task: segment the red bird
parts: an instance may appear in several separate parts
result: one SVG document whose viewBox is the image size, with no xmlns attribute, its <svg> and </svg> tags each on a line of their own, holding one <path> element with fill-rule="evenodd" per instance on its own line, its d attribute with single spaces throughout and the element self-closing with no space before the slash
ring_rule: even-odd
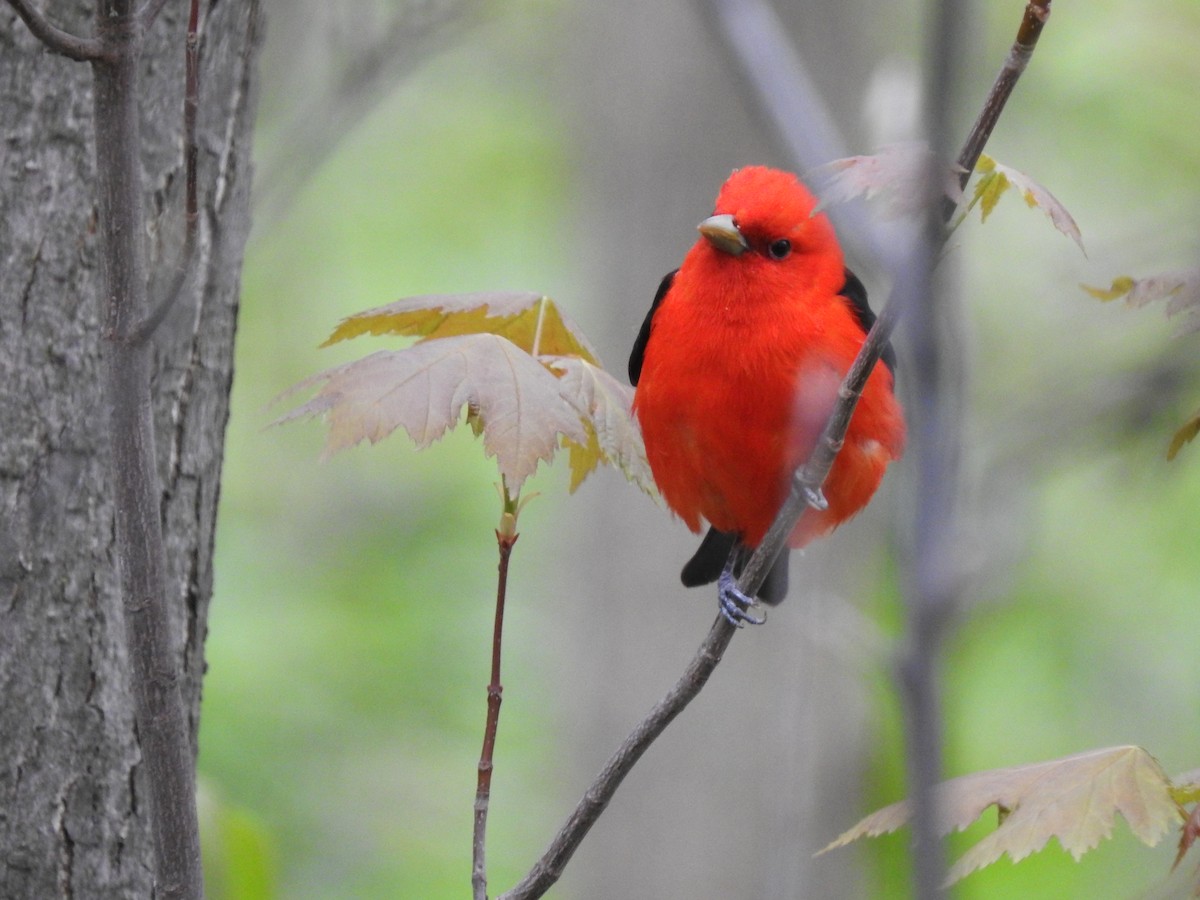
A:
<svg viewBox="0 0 1200 900">
<path fill-rule="evenodd" d="M 758 166 L 735 170 L 719 191 L 713 215 L 698 224 L 701 235 L 678 269 L 664 277 L 632 349 L 629 377 L 635 387 L 634 410 L 642 428 L 648 461 L 663 498 L 688 527 L 699 533 L 703 519 L 711 526 L 695 555 L 682 569 L 682 582 L 689 587 L 718 581 L 721 612 L 734 624 L 762 621 L 747 613 L 755 599 L 744 596 L 733 580 L 786 499 L 792 473 L 811 453 L 835 401 L 838 388 L 875 319 L 862 284 L 846 267 L 834 230 L 825 215 L 815 213 L 817 201 L 793 174 Z M 790 547 L 800 547 L 830 531 L 864 507 L 878 487 L 888 464 L 902 455 L 906 426 L 893 390 L 894 357 L 889 346 L 869 378 L 824 488 L 827 509 L 807 508 L 789 538 Z M 757 595 L 772 606 L 786 595 L 788 552 L 782 553 Z"/>
</svg>

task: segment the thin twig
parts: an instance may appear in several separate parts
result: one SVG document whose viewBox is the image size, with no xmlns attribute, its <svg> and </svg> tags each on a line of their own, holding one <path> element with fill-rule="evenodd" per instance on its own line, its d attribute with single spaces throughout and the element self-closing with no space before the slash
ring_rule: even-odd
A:
<svg viewBox="0 0 1200 900">
<path fill-rule="evenodd" d="M 192 268 L 198 245 L 198 180 L 197 176 L 198 148 L 196 132 L 199 86 L 199 0 L 190 0 L 188 27 L 185 45 L 185 87 L 183 127 L 185 182 L 185 236 L 176 270 L 164 294 L 153 309 L 131 332 L 125 339 L 134 345 L 143 343 L 151 338 L 176 303 L 186 284 Z M 155 9 L 149 12 L 156 15 L 159 10 Z"/>
<path fill-rule="evenodd" d="M 993 84 L 971 131 L 971 137 L 964 145 L 957 160 L 960 189 L 965 187 L 987 140 L 1016 84 L 1031 58 L 1043 28 L 1050 16 L 1051 0 L 1035 0 L 1027 4 L 1016 38 L 1002 67 Z"/>
<path fill-rule="evenodd" d="M 144 316 L 148 304 L 141 155 L 139 67 L 144 38 L 134 19 L 130 0 L 102 0 L 97 4 L 96 27 L 106 52 L 93 61 L 96 173 L 101 242 L 107 344 L 105 355 L 116 546 L 139 741 L 149 784 L 151 826 L 155 846 L 156 896 L 169 900 L 201 900 L 203 893 L 192 746 L 179 685 L 180 664 L 169 622 L 165 550 L 161 511 L 162 491 L 157 468 L 150 379 L 151 360 L 148 346 L 124 339 Z"/>
<path fill-rule="evenodd" d="M 906 613 L 906 639 L 897 663 L 897 678 L 904 711 L 907 780 L 911 817 L 910 846 L 912 893 L 917 900 L 933 900 L 941 896 L 946 862 L 934 789 L 942 774 L 942 720 L 940 674 L 943 641 L 959 603 L 959 594 L 942 574 L 947 571 L 955 520 L 954 500 L 960 475 L 959 435 L 951 411 L 961 404 L 962 386 L 953 365 L 957 299 L 933 275 L 953 208 L 943 200 L 929 204 L 910 261 L 918 294 L 909 307 L 911 402 L 909 410 L 909 442 L 914 463 L 913 515 L 907 531 L 912 539 L 900 570 Z M 934 5 L 928 44 L 924 97 L 925 129 L 935 159 L 948 158 L 951 147 L 951 118 L 963 44 L 965 5 L 961 0 L 939 0 Z M 979 120 L 988 131 L 994 126 L 1012 83 L 1001 93 L 994 84 Z M 987 139 L 981 134 L 974 142 L 969 139 L 959 157 L 977 157 Z M 926 174 L 927 185 L 936 184 L 932 168 Z M 1000 106 L 988 105 L 998 93 Z M 1006 81 L 1007 66 L 996 83 Z"/>
<path fill-rule="evenodd" d="M 31 32 L 49 50 L 76 61 L 93 61 L 103 58 L 107 51 L 105 44 L 97 38 L 83 38 L 66 31 L 52 24 L 26 0 L 6 0 L 24 22 Z"/>
<path fill-rule="evenodd" d="M 497 592 L 493 636 L 491 678 L 487 688 L 487 711 L 483 743 L 478 769 L 477 788 L 474 810 L 472 885 L 474 900 L 487 900 L 486 849 L 486 829 L 489 806 L 494 753 L 503 688 L 501 682 L 501 659 L 503 624 L 509 564 L 512 550 L 519 536 L 515 531 L 516 517 L 508 510 L 515 507 L 505 488 L 504 499 L 506 509 L 502 519 L 502 527 L 496 530 L 499 558 Z"/>
<path fill-rule="evenodd" d="M 670 691 L 632 731 L 593 781 L 545 852 L 520 883 L 501 896 L 498 900 L 529 900 L 540 897 L 556 882 L 580 843 L 607 806 L 623 779 L 664 729 L 699 693 L 721 659 L 736 629 L 723 616 L 718 615 L 708 634 L 680 679 Z"/>
</svg>

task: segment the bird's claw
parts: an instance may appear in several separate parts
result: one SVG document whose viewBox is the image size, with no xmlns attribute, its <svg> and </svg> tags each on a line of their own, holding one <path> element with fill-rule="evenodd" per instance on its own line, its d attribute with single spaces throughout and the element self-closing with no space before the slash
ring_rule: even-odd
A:
<svg viewBox="0 0 1200 900">
<path fill-rule="evenodd" d="M 756 599 L 744 593 L 738 586 L 733 573 L 726 569 L 718 578 L 718 590 L 719 610 L 722 616 L 734 626 L 740 628 L 746 623 L 757 625 L 763 624 L 765 619 L 750 614 L 749 609 L 759 605 Z"/>
<path fill-rule="evenodd" d="M 827 499 L 820 488 L 805 487 L 803 493 L 804 499 L 808 506 L 819 512 L 828 509 L 829 504 Z"/>
</svg>

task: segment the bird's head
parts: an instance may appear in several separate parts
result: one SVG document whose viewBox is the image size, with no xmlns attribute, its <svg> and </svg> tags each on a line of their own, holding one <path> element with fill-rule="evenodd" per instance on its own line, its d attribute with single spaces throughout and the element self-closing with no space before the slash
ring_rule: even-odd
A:
<svg viewBox="0 0 1200 900">
<path fill-rule="evenodd" d="M 816 212 L 817 200 L 794 174 L 761 166 L 752 166 L 735 170 L 723 185 L 717 198 L 713 214 L 698 225 L 702 238 L 695 250 L 710 257 L 709 261 L 722 267 L 736 265 L 739 269 L 756 272 L 769 279 L 772 274 L 802 279 L 811 284 L 830 284 L 831 293 L 840 289 L 844 277 L 843 258 L 835 233 L 826 216 Z"/>
</svg>

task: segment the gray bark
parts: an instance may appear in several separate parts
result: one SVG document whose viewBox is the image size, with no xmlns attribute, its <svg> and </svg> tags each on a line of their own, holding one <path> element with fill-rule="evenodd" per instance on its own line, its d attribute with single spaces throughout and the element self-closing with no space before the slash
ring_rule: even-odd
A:
<svg viewBox="0 0 1200 900">
<path fill-rule="evenodd" d="M 103 342 L 95 216 L 90 67 L 45 53 L 7 5 L 0 4 L 0 468 L 0 898 L 145 898 L 153 895 L 153 862 L 113 548 L 113 514 L 102 371 Z M 256 81 L 252 4 L 213 4 L 204 28 L 198 134 L 202 229 L 194 276 L 154 340 L 152 379 L 172 622 L 183 674 L 181 685 L 194 742 L 197 729 L 217 496 L 230 384 L 240 271 L 249 218 L 249 154 Z M 182 120 L 185 5 L 169 4 L 154 27 L 143 62 L 142 155 L 148 228 L 146 237 L 153 298 L 170 282 L 183 236 Z M 54 23 L 84 35 L 92 29 L 90 3 L 51 3 Z"/>
</svg>

